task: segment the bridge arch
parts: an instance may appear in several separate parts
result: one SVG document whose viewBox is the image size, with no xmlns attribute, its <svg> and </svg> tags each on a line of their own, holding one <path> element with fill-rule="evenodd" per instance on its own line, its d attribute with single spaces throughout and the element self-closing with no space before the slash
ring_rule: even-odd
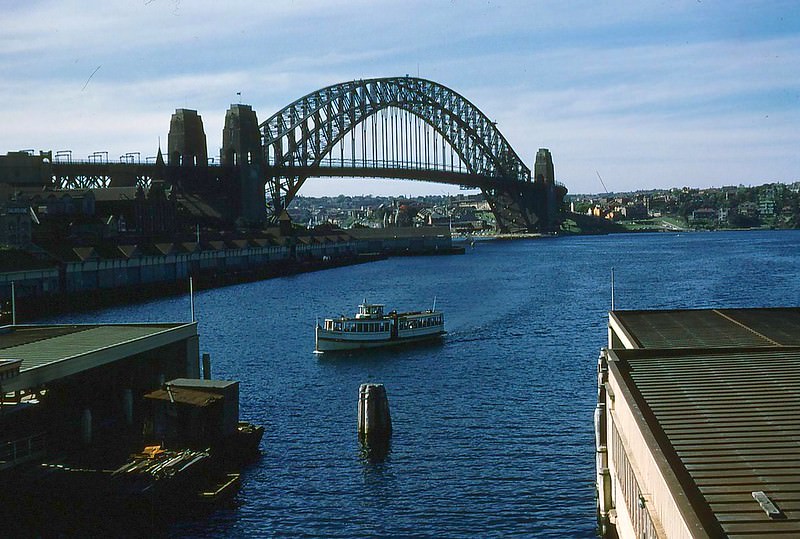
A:
<svg viewBox="0 0 800 539">
<path fill-rule="evenodd" d="M 428 80 L 410 77 L 393 77 L 350 81 L 334 85 L 312 92 L 280 110 L 260 125 L 263 146 L 267 163 L 279 169 L 288 169 L 321 165 L 325 157 L 350 132 L 372 115 L 389 108 L 405 110 L 421 119 L 438 132 L 458 154 L 470 173 L 484 176 L 529 181 L 531 173 L 492 121 L 467 99 L 449 88 Z"/>
<path fill-rule="evenodd" d="M 529 207 L 527 212 L 520 204 L 531 187 L 531 172 L 492 121 L 471 102 L 453 90 L 430 80 L 406 76 L 357 80 L 337 84 L 309 93 L 275 113 L 259 126 L 266 170 L 266 180 L 269 196 L 268 205 L 275 216 L 287 207 L 307 177 L 333 175 L 415 179 L 465 185 L 480 188 L 495 213 L 500 228 L 532 229 L 538 219 Z M 342 149 L 349 133 L 352 137 L 359 126 L 390 110 L 399 110 L 419 119 L 436 133 L 458 157 L 459 169 L 454 171 L 452 155 L 450 168 L 439 162 L 412 163 L 404 158 L 402 162 L 393 161 L 352 162 L 346 166 L 331 167 L 331 156 L 337 145 Z M 380 141 L 382 148 L 387 141 Z"/>
</svg>

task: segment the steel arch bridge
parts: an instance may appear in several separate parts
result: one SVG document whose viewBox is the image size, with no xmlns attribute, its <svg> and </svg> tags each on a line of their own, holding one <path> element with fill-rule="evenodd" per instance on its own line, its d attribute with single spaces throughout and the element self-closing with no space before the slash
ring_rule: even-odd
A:
<svg viewBox="0 0 800 539">
<path fill-rule="evenodd" d="M 551 163 L 549 176 L 532 180 L 530 171 L 491 120 L 465 97 L 442 85 L 428 80 L 406 76 L 350 81 L 326 87 L 304 96 L 274 114 L 259 126 L 266 174 L 267 204 L 274 217 L 286 209 L 308 177 L 370 177 L 412 179 L 479 188 L 489 203 L 501 231 L 548 230 L 558 225 L 556 213 L 566 192 L 564 187 L 553 182 Z"/>
</svg>

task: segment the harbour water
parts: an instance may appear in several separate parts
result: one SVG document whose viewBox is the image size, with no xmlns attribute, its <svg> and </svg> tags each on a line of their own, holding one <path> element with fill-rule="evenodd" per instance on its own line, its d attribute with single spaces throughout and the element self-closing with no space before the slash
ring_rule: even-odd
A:
<svg viewBox="0 0 800 539">
<path fill-rule="evenodd" d="M 511 241 L 479 241 L 462 256 L 395 258 L 378 262 L 204 291 L 194 297 L 203 352 L 211 353 L 214 378 L 241 380 L 241 418 L 266 426 L 262 457 L 247 470 L 234 505 L 202 518 L 185 519 L 159 531 L 174 537 L 593 537 L 595 533 L 593 409 L 596 401 L 596 358 L 605 341 L 611 270 L 614 266 L 617 309 L 800 306 L 800 231 L 749 231 L 677 234 L 638 234 Z M 441 344 L 410 349 L 377 351 L 347 356 L 314 356 L 313 328 L 317 317 L 351 313 L 364 298 L 398 309 L 426 308 L 434 302 L 445 314 L 448 334 Z M 385 383 L 389 397 L 394 429 L 389 457 L 382 464 L 369 463 L 360 456 L 356 431 L 356 407 L 359 383 Z M 59 317 L 48 322 L 147 322 L 188 320 L 189 298 L 171 298 L 104 311 Z"/>
</svg>

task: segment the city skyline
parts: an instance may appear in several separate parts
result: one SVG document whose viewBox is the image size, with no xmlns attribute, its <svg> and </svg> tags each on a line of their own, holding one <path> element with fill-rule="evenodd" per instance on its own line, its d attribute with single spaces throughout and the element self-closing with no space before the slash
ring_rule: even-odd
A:
<svg viewBox="0 0 800 539">
<path fill-rule="evenodd" d="M 261 122 L 288 103 L 318 88 L 353 79 L 410 74 L 439 82 L 466 97 L 492 119 L 530 168 L 539 147 L 551 149 L 557 177 L 573 194 L 689 186 L 697 187 L 798 181 L 800 165 L 800 73 L 800 17 L 792 2 L 728 2 L 724 6 L 698 0 L 658 4 L 569 2 L 558 5 L 517 1 L 407 3 L 354 1 L 336 6 L 316 0 L 277 5 L 242 2 L 143 0 L 136 2 L 4 2 L 0 34 L 0 151 L 71 149 L 78 160 L 95 151 L 107 151 L 111 160 L 129 151 L 154 156 L 160 139 L 164 149 L 171 115 L 177 107 L 198 110 L 204 122 L 210 156 L 218 154 L 225 111 L 235 101 L 253 105 Z M 449 186 L 392 180 L 309 180 L 300 195 L 375 194 L 441 194 L 459 191 Z"/>
</svg>

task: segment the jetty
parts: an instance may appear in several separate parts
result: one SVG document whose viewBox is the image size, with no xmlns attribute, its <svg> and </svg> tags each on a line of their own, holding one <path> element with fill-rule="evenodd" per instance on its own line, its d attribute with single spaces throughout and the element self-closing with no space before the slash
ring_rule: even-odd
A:
<svg viewBox="0 0 800 539">
<path fill-rule="evenodd" d="M 0 479 L 6 487 L 0 495 L 0 510 L 26 534 L 41 532 L 39 527 L 65 513 L 80 514 L 99 510 L 139 520 L 162 508 L 181 509 L 195 501 L 203 504 L 228 495 L 238 484 L 239 456 L 257 454 L 263 428 L 239 421 L 238 382 L 201 379 L 197 322 L 185 323 L 20 325 L 0 327 Z M 23 522 L 25 514 L 35 521 Z"/>
<path fill-rule="evenodd" d="M 602 537 L 694 538 L 800 536 L 800 446 L 797 442 L 800 417 L 800 308 L 614 311 L 609 314 L 608 347 L 601 351 L 598 362 L 598 400 L 595 415 L 598 514 Z"/>
</svg>

